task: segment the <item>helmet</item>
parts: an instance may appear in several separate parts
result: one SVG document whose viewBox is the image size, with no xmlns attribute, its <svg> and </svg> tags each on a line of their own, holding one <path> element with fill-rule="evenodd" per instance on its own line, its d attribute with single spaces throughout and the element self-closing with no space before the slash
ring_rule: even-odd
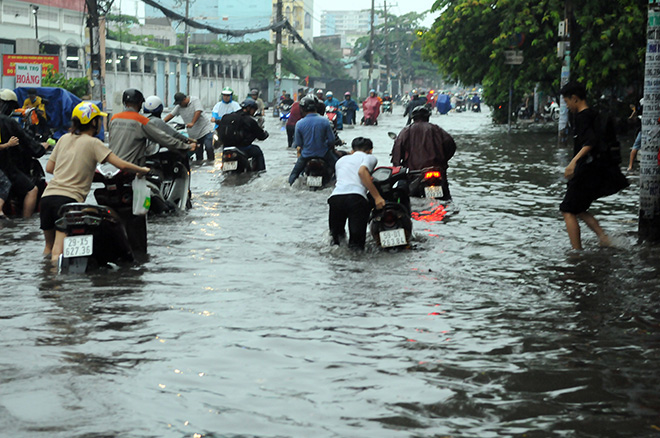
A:
<svg viewBox="0 0 660 438">
<path fill-rule="evenodd" d="M 258 109 L 258 105 L 254 99 L 248 98 L 241 103 L 241 107 L 244 108 L 251 108 Z"/>
<path fill-rule="evenodd" d="M 153 95 L 146 98 L 146 99 L 143 105 L 143 111 L 146 113 L 154 113 L 158 114 L 162 112 L 163 108 L 163 103 L 161 99 L 157 96 Z"/>
<path fill-rule="evenodd" d="M 257 89 L 253 89 L 250 91 L 250 95 L 255 95 L 253 94 L 259 95 L 259 90 Z"/>
<path fill-rule="evenodd" d="M 417 106 L 412 110 L 411 115 L 413 119 L 422 118 L 429 118 L 431 114 L 431 113 L 430 109 L 425 105 L 419 105 L 421 106 Z"/>
<path fill-rule="evenodd" d="M 326 94 L 326 97 L 333 96 L 333 92 L 332 91 L 328 91 Z"/>
<path fill-rule="evenodd" d="M 224 87 L 221 93 L 223 95 L 233 95 L 233 90 L 229 87 Z"/>
<path fill-rule="evenodd" d="M 344 93 L 344 96 L 351 96 L 351 93 L 347 91 L 347 92 Z"/>
<path fill-rule="evenodd" d="M 323 94 L 323 90 L 322 89 L 318 89 L 316 92 L 316 94 Z"/>
<path fill-rule="evenodd" d="M 319 101 L 317 97 L 311 94 L 306 96 L 300 101 L 300 107 L 303 111 L 307 112 L 311 112 L 312 111 L 316 112 Z"/>
<path fill-rule="evenodd" d="M 418 90 L 414 89 L 413 89 L 411 93 L 412 93 L 413 96 L 418 96 L 419 94 Z"/>
<path fill-rule="evenodd" d="M 17 96 L 14 91 L 13 91 L 9 89 L 3 89 L 0 93 L 0 100 L 7 101 L 11 101 L 18 102 Z"/>
<path fill-rule="evenodd" d="M 374 89 L 370 89 L 369 93 L 376 93 L 376 90 Z"/>
<path fill-rule="evenodd" d="M 145 101 L 143 94 L 137 89 L 130 88 L 125 90 L 122 97 L 122 102 L 124 105 L 128 103 L 137 104 L 141 106 Z"/>
<path fill-rule="evenodd" d="M 95 117 L 100 116 L 107 116 L 107 113 L 101 111 L 97 105 L 89 101 L 83 101 L 74 108 L 72 112 L 72 118 L 78 118 L 81 124 L 85 125 L 91 122 Z"/>
</svg>

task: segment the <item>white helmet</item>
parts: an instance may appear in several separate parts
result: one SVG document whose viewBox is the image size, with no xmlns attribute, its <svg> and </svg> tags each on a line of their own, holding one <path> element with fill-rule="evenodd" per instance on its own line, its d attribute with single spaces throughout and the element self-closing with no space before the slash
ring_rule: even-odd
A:
<svg viewBox="0 0 660 438">
<path fill-rule="evenodd" d="M 163 103 L 161 99 L 157 96 L 153 95 L 146 98 L 145 102 L 143 104 L 143 108 L 144 112 L 149 113 L 157 112 L 162 111 L 163 107 Z"/>
<path fill-rule="evenodd" d="M 18 102 L 17 96 L 14 91 L 13 91 L 9 89 L 3 89 L 0 93 L 0 100 L 7 101 L 11 101 Z"/>
</svg>

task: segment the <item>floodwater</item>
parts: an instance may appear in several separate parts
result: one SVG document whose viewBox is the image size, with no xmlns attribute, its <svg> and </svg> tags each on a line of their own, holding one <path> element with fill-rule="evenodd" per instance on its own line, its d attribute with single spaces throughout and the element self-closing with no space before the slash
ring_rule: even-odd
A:
<svg viewBox="0 0 660 438">
<path fill-rule="evenodd" d="M 0 436 L 7 437 L 494 437 L 656 437 L 660 435 L 660 249 L 637 243 L 638 181 L 619 194 L 594 203 L 593 211 L 613 240 L 613 248 L 600 248 L 592 232 L 583 229 L 584 252 L 571 251 L 558 208 L 564 189 L 562 174 L 572 148 L 557 148 L 555 128 L 512 131 L 491 126 L 488 114 L 464 113 L 432 118 L 454 136 L 459 148 L 448 172 L 454 202 L 446 206 L 416 198 L 413 249 L 382 252 L 369 241 L 362 255 L 328 245 L 327 222 L 329 189 L 313 192 L 285 183 L 295 159 L 277 119 L 266 120 L 271 137 L 263 143 L 268 172 L 247 180 L 224 179 L 218 164 L 196 167 L 193 174 L 194 209 L 178 216 L 149 219 L 149 258 L 139 265 L 85 275 L 56 276 L 41 258 L 42 240 L 36 217 L 0 231 Z M 346 142 L 359 135 L 372 137 L 380 164 L 387 163 L 392 142 L 386 134 L 404 127 L 399 106 L 393 115 L 382 117 L 379 127 L 358 127 L 341 133 Z"/>
</svg>

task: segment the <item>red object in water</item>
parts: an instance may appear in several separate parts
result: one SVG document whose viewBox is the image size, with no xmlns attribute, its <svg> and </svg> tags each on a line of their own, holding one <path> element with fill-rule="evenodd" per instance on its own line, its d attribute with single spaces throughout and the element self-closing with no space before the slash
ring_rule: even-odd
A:
<svg viewBox="0 0 660 438">
<path fill-rule="evenodd" d="M 436 208 L 430 211 L 414 212 L 411 213 L 412 218 L 417 221 L 434 222 L 438 222 L 442 221 L 447 212 L 443 205 L 438 205 Z"/>
</svg>

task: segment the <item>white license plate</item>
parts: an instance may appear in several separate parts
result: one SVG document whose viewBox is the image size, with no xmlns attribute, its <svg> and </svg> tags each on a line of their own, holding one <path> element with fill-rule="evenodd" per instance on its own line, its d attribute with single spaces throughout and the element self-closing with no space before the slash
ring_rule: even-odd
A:
<svg viewBox="0 0 660 438">
<path fill-rule="evenodd" d="M 400 246 L 407 245 L 407 241 L 404 229 L 394 229 L 396 230 L 380 231 L 379 235 L 381 246 L 384 248 Z"/>
<path fill-rule="evenodd" d="M 308 176 L 307 179 L 307 185 L 310 187 L 321 187 L 322 185 L 322 176 Z"/>
<path fill-rule="evenodd" d="M 63 258 L 90 256 L 93 252 L 93 235 L 80 235 L 76 236 L 68 236 L 64 238 L 63 253 Z"/>
<path fill-rule="evenodd" d="M 227 161 L 223 163 L 223 170 L 226 171 L 230 171 L 237 170 L 238 166 L 238 161 Z"/>
<path fill-rule="evenodd" d="M 424 188 L 425 192 L 425 197 L 428 198 L 442 198 L 443 196 L 443 190 L 441 186 L 428 186 Z"/>
</svg>

